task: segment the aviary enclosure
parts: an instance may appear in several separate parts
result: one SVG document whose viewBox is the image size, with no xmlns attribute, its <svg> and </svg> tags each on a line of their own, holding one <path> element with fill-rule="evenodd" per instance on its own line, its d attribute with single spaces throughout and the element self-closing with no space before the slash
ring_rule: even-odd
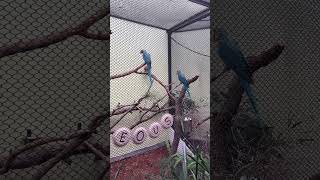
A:
<svg viewBox="0 0 320 180">
<path fill-rule="evenodd" d="M 219 28 L 223 28 L 230 39 L 237 41 L 232 45 L 239 48 L 246 57 L 253 80 L 252 86 L 256 96 L 260 116 L 266 125 L 264 129 L 257 128 L 255 116 L 247 96 L 243 90 L 238 77 L 233 71 L 224 71 L 225 66 L 215 48 L 211 53 L 211 109 L 211 128 L 210 143 L 211 171 L 214 179 L 232 179 L 295 180 L 314 178 L 319 180 L 319 164 L 320 160 L 319 141 L 319 68 L 319 12 L 319 1 L 278 0 L 264 1 L 256 1 L 252 0 L 246 1 L 236 0 L 232 1 L 211 1 L 212 16 L 211 23 L 211 47 L 216 48 L 220 44 Z"/>
<path fill-rule="evenodd" d="M 21 1 L 1 0 L 0 5 L 0 85 L 1 122 L 0 127 L 0 180 L 63 179 L 107 179 L 117 177 L 121 179 L 165 179 L 183 178 L 186 171 L 190 179 L 208 179 L 208 171 L 212 174 L 214 179 L 258 179 L 293 180 L 307 179 L 319 173 L 319 112 L 320 108 L 319 79 L 319 18 L 320 4 L 317 0 L 305 1 L 294 0 L 242 1 L 174 0 L 155 0 L 69 1 L 65 0 Z M 229 37 L 235 40 L 236 44 L 247 58 L 254 82 L 253 87 L 262 119 L 268 127 L 262 130 L 255 127 L 256 117 L 234 71 L 224 71 L 224 65 L 215 48 L 219 46 L 216 28 L 224 28 Z M 181 71 L 188 81 L 190 97 L 178 77 L 177 70 Z M 144 57 L 151 56 L 151 67 Z M 210 149 L 211 167 L 208 153 Z"/>
<path fill-rule="evenodd" d="M 110 94 L 110 110 L 111 114 L 110 123 L 111 132 L 110 139 L 111 179 L 116 176 L 120 179 L 173 179 L 178 177 L 183 178 L 183 171 L 194 172 L 198 179 L 209 179 L 209 138 L 210 78 L 210 18 L 209 1 L 196 1 L 182 0 L 178 1 L 160 0 L 113 0 L 109 2 L 111 7 L 110 28 L 112 32 L 110 42 L 110 73 L 111 79 Z M 168 127 L 162 126 L 162 117 L 169 114 L 173 115 L 174 123 Z M 178 70 L 185 76 L 189 89 L 185 88 L 183 80 L 179 79 Z M 198 154 L 202 154 L 201 157 L 205 165 L 194 163 Z M 152 131 L 157 127 L 161 129 L 158 135 L 152 137 Z M 183 164 L 187 164 L 190 169 L 184 168 Z M 151 61 L 150 66 L 147 60 Z"/>
</svg>

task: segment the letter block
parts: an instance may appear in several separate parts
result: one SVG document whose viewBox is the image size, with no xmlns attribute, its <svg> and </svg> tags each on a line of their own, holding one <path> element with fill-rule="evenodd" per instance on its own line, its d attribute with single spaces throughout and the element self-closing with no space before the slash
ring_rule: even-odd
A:
<svg viewBox="0 0 320 180">
<path fill-rule="evenodd" d="M 148 133 L 149 131 L 149 135 L 151 138 L 155 138 L 159 136 L 161 132 L 162 128 L 160 123 L 156 122 L 155 122 L 150 125 L 148 131 L 149 129 Z"/>
<path fill-rule="evenodd" d="M 170 128 L 173 124 L 173 116 L 171 114 L 167 113 L 163 115 L 160 122 L 161 122 L 162 127 L 166 129 Z"/>
<path fill-rule="evenodd" d="M 144 127 L 140 127 L 138 128 L 133 132 L 132 139 L 135 144 L 140 144 L 144 142 L 146 138 L 147 134 L 147 130 Z"/>
<path fill-rule="evenodd" d="M 113 136 L 113 140 L 116 145 L 118 146 L 122 146 L 126 145 L 129 141 L 130 139 L 130 135 L 131 131 L 127 128 L 119 128 L 118 130 L 114 132 Z"/>
</svg>

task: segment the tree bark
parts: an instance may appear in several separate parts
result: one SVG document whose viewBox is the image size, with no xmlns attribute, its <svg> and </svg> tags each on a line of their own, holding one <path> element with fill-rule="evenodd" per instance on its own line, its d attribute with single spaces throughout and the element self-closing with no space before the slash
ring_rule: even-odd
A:
<svg viewBox="0 0 320 180">
<path fill-rule="evenodd" d="M 226 93 L 226 99 L 223 105 L 222 111 L 217 114 L 215 119 L 212 122 L 212 128 L 210 134 L 210 153 L 212 162 L 211 171 L 215 180 L 226 180 L 226 173 L 228 173 L 230 169 L 231 158 L 229 154 L 229 145 L 226 138 L 230 130 L 231 122 L 232 117 L 237 113 L 241 100 L 243 92 L 243 89 L 240 85 L 239 78 L 234 75 L 231 80 L 228 89 Z M 285 46 L 278 45 L 274 45 L 273 47 L 257 56 L 251 56 L 247 58 L 251 73 L 253 74 L 254 72 L 262 67 L 266 66 L 279 57 L 283 50 Z"/>
</svg>

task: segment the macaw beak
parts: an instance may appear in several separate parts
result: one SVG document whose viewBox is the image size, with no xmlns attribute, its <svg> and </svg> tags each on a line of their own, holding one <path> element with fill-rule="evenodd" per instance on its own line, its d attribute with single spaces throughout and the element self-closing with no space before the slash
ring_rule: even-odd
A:
<svg viewBox="0 0 320 180">
<path fill-rule="evenodd" d="M 140 52 L 142 55 L 143 51 L 143 50 L 141 50 Z"/>
</svg>

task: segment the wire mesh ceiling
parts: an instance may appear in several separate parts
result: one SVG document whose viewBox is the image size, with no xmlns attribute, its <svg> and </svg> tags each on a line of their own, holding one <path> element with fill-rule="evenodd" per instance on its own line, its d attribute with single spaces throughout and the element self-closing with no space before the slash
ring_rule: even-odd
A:
<svg viewBox="0 0 320 180">
<path fill-rule="evenodd" d="M 210 2 L 210 0 L 114 0 L 110 2 L 111 16 L 115 17 L 158 28 L 168 30 L 182 22 L 199 13 L 207 9 Z M 209 28 L 210 26 L 210 17 L 208 16 L 187 26 L 178 30 L 180 31 L 193 30 Z"/>
</svg>

